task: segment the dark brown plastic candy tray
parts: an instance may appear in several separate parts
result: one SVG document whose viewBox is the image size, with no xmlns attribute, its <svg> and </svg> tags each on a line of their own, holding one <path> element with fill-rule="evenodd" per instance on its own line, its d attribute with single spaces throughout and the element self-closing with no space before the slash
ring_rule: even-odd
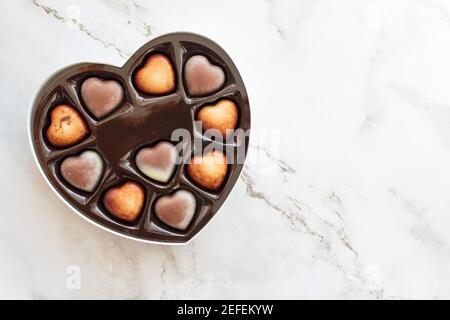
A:
<svg viewBox="0 0 450 320">
<path fill-rule="evenodd" d="M 250 110 L 246 89 L 237 68 L 225 51 L 214 42 L 202 36 L 189 33 L 175 33 L 161 36 L 145 44 L 133 55 L 123 67 L 92 63 L 80 63 L 67 67 L 51 76 L 43 85 L 35 97 L 31 109 L 29 123 L 32 148 L 40 170 L 51 187 L 69 207 L 92 223 L 116 234 L 141 241 L 170 244 L 185 243 L 199 233 L 217 212 L 232 189 L 243 167 L 243 163 L 228 163 L 227 177 L 219 190 L 212 191 L 195 184 L 186 172 L 186 164 L 177 165 L 175 172 L 168 183 L 155 182 L 144 175 L 137 169 L 134 159 L 137 151 L 144 146 L 150 146 L 159 141 L 170 141 L 173 130 L 183 128 L 188 130 L 192 138 L 197 137 L 201 141 L 200 145 L 204 147 L 212 143 L 221 144 L 204 136 L 194 125 L 196 110 L 206 104 L 212 104 L 221 99 L 226 98 L 232 100 L 238 107 L 239 118 L 237 127 L 249 132 L 250 126 Z M 146 95 L 137 90 L 133 80 L 134 74 L 143 64 L 149 55 L 154 53 L 162 53 L 171 60 L 176 75 L 176 88 L 174 92 L 166 95 L 152 96 Z M 49 123 L 51 109 L 60 104 L 69 104 L 79 112 L 89 127 L 89 135 L 79 143 L 66 148 L 58 148 L 49 143 L 45 133 Z M 104 160 L 104 170 L 99 183 L 93 192 L 85 192 L 71 186 L 63 179 L 59 168 L 62 161 L 69 156 L 76 155 L 85 150 L 96 150 Z M 90 77 L 117 80 L 124 88 L 124 100 L 115 111 L 103 118 L 97 119 L 86 109 L 80 94 L 81 82 Z M 103 194 L 109 187 L 117 185 L 126 180 L 132 180 L 140 183 L 145 188 L 145 200 L 142 212 L 137 220 L 131 223 L 125 222 L 114 217 L 105 209 L 101 199 Z M 225 74 L 225 82 L 221 89 L 207 96 L 197 97 L 189 96 L 183 76 L 184 65 L 191 56 L 201 54 L 214 64 L 221 67 Z M 186 189 L 192 192 L 197 199 L 196 212 L 189 226 L 184 230 L 177 230 L 159 221 L 154 212 L 155 199 L 161 196 L 170 194 L 179 189 Z M 238 148 L 243 147 L 246 155 L 249 136 L 226 145 L 227 155 L 236 153 Z M 183 156 L 190 159 L 198 145 L 193 143 Z"/>
</svg>

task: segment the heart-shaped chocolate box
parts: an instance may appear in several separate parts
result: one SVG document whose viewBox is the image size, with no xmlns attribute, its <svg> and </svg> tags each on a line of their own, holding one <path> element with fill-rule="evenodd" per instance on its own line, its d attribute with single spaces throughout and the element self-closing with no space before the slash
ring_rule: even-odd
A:
<svg viewBox="0 0 450 320">
<path fill-rule="evenodd" d="M 32 149 L 41 172 L 51 187 L 69 207 L 83 217 L 106 230 L 132 239 L 150 242 L 171 244 L 185 243 L 199 233 L 217 212 L 229 194 L 237 180 L 243 165 L 242 161 L 228 162 L 226 176 L 219 189 L 212 190 L 198 184 L 188 175 L 187 164 L 177 164 L 168 182 L 155 181 L 139 170 L 136 164 L 136 154 L 144 148 L 151 148 L 163 141 L 170 142 L 172 132 L 176 129 L 186 129 L 190 136 L 200 138 L 200 145 L 192 143 L 182 156 L 190 160 L 198 148 L 222 144 L 207 136 L 193 123 L 200 108 L 213 105 L 224 99 L 234 102 L 238 110 L 237 128 L 248 132 L 250 128 L 250 112 L 248 98 L 243 82 L 235 65 L 225 51 L 212 41 L 202 36 L 189 33 L 175 33 L 161 36 L 143 45 L 122 68 L 94 63 L 82 63 L 70 66 L 51 76 L 42 87 L 34 99 L 29 120 Z M 66 147 L 56 146 L 50 142 L 46 132 L 52 124 L 51 112 L 59 105 L 69 105 L 79 113 L 90 131 L 78 142 Z M 104 163 L 101 176 L 95 188 L 90 192 L 79 189 L 68 183 L 61 173 L 61 164 L 69 157 L 76 158 L 88 150 L 98 152 Z M 136 74 L 153 54 L 166 56 L 174 68 L 175 88 L 169 92 L 155 95 L 146 94 L 137 88 Z M 85 80 L 94 77 L 107 81 L 114 80 L 123 87 L 122 101 L 109 113 L 101 117 L 92 113 L 82 98 L 81 87 Z M 141 212 L 134 221 L 124 221 L 107 210 L 103 199 L 108 190 L 121 187 L 126 181 L 141 184 L 144 196 Z M 223 71 L 224 81 L 220 88 L 207 94 L 189 95 L 185 74 L 186 63 L 192 56 L 204 56 L 215 68 L 220 67 Z M 196 199 L 195 213 L 186 228 L 186 221 L 181 222 L 183 229 L 177 229 L 160 220 L 155 212 L 155 205 L 163 196 L 170 200 L 180 190 L 188 190 L 187 200 L 191 193 Z M 239 148 L 244 148 L 244 157 L 247 151 L 249 135 L 241 139 L 235 139 L 232 143 L 224 142 L 227 152 L 236 155 Z"/>
</svg>

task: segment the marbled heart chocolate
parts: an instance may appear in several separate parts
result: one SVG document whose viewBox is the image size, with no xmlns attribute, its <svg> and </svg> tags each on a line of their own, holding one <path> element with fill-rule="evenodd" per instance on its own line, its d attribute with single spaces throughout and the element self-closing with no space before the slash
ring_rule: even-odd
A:
<svg viewBox="0 0 450 320">
<path fill-rule="evenodd" d="M 162 141 L 152 147 L 145 147 L 138 151 L 135 159 L 136 165 L 143 174 L 152 179 L 160 182 L 167 183 L 172 175 L 176 165 L 178 156 L 176 149 L 172 144 L 166 141 Z"/>
<path fill-rule="evenodd" d="M 81 190 L 88 192 L 92 192 L 100 180 L 102 175 L 104 166 L 102 158 L 97 152 L 91 150 L 87 150 L 78 155 L 70 156 L 63 160 L 60 167 L 60 171 L 63 178 L 71 185 Z"/>
<path fill-rule="evenodd" d="M 176 33 L 162 36 L 145 44 L 121 67 L 90 63 L 83 63 L 70 66 L 54 74 L 43 86 L 36 96 L 31 110 L 30 135 L 36 159 L 46 180 L 64 201 L 80 215 L 110 231 L 137 240 L 162 243 L 185 243 L 199 233 L 216 213 L 231 191 L 243 166 L 243 162 L 224 163 L 225 155 L 236 154 L 241 147 L 246 155 L 249 135 L 231 142 L 213 140 L 203 132 L 208 129 L 217 129 L 220 135 L 233 128 L 249 131 L 250 127 L 250 112 L 247 94 L 239 72 L 230 58 L 217 44 L 202 36 L 186 33 Z M 178 130 L 184 130 L 188 136 L 200 139 L 200 143 L 180 142 L 181 148 L 175 148 L 179 142 L 171 135 Z M 214 153 L 207 152 L 202 156 L 198 155 L 199 147 L 207 148 L 211 146 L 227 147 L 227 152 Z M 197 120 L 206 121 L 199 128 Z M 218 160 L 212 165 L 209 160 Z"/>
</svg>

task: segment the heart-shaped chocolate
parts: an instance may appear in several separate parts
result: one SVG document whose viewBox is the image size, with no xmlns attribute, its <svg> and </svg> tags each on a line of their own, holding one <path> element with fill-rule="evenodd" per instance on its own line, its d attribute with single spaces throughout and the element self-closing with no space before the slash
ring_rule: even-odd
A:
<svg viewBox="0 0 450 320">
<path fill-rule="evenodd" d="M 106 81 L 95 77 L 87 78 L 82 84 L 81 89 L 81 96 L 86 106 L 92 113 L 95 117 L 100 118 L 112 112 L 116 108 L 118 107 L 123 98 L 123 88 L 117 81 L 111 80 Z"/>
<path fill-rule="evenodd" d="M 223 143 L 208 136 L 205 130 L 212 127 L 225 134 L 227 129 L 237 128 L 246 133 L 250 128 L 250 112 L 247 94 L 239 73 L 229 56 L 214 42 L 201 36 L 188 33 L 176 33 L 162 36 L 151 41 L 138 50 L 122 67 L 90 63 L 82 63 L 68 67 L 54 74 L 43 86 L 36 96 L 31 113 L 31 136 L 34 153 L 47 181 L 72 209 L 103 228 L 130 238 L 149 242 L 166 243 L 186 243 L 201 231 L 217 212 L 231 191 L 242 169 L 248 145 L 248 135 L 236 138 L 235 143 Z M 241 160 L 228 163 L 226 155 L 240 155 Z M 203 128 L 198 127 L 196 120 L 203 121 Z M 219 148 L 214 151 L 201 150 L 210 147 Z"/>
<path fill-rule="evenodd" d="M 92 192 L 98 183 L 102 175 L 104 165 L 101 157 L 96 151 L 88 150 L 82 153 L 78 156 L 69 156 L 61 163 L 60 170 L 61 174 L 66 181 L 73 186 L 83 191 Z"/>
<path fill-rule="evenodd" d="M 129 222 L 135 221 L 141 213 L 144 204 L 145 194 L 145 190 L 139 183 L 132 181 L 126 181 L 126 182 L 116 187 L 109 188 L 105 193 L 103 197 L 103 204 L 108 212 L 116 218 Z"/>
<path fill-rule="evenodd" d="M 203 106 L 200 110 L 197 115 L 197 120 L 201 122 L 203 130 L 217 129 L 225 137 L 228 133 L 233 131 L 236 127 L 238 122 L 238 109 L 236 105 L 233 101 L 227 99 L 223 99 L 214 105 L 209 105 Z"/>
<path fill-rule="evenodd" d="M 168 94 L 175 89 L 175 74 L 170 60 L 164 54 L 152 54 L 146 61 L 143 67 L 138 70 L 134 78 L 136 86 L 139 90 L 147 94 L 156 95 Z"/>
<path fill-rule="evenodd" d="M 51 112 L 50 123 L 46 131 L 46 136 L 51 145 L 58 147 L 67 147 L 76 144 L 85 138 L 89 132 L 88 126 L 79 113 L 72 106 L 65 104 L 57 105 Z"/>
<path fill-rule="evenodd" d="M 189 58 L 185 66 L 185 80 L 189 94 L 195 96 L 201 96 L 215 92 L 222 87 L 225 81 L 225 74 L 221 67 L 211 64 L 206 56 L 200 55 L 196 55 Z"/>
<path fill-rule="evenodd" d="M 221 152 L 214 150 L 209 152 L 204 155 L 194 156 L 188 166 L 187 170 L 190 177 L 199 185 L 207 189 L 215 190 L 219 189 L 222 185 L 226 176 L 227 172 L 227 161 L 225 155 Z"/>
<path fill-rule="evenodd" d="M 158 218 L 164 223 L 173 228 L 181 230 L 185 230 L 189 225 L 195 213 L 196 209 L 196 200 L 195 195 L 191 192 L 187 190 L 177 190 L 174 194 L 160 197 L 155 204 L 155 212 Z"/>
<path fill-rule="evenodd" d="M 160 182 L 168 182 L 174 170 L 177 159 L 177 152 L 175 147 L 169 142 L 164 141 L 159 143 L 153 147 L 147 147 L 143 148 L 137 153 L 136 158 L 136 164 L 140 171 L 150 178 Z"/>
</svg>

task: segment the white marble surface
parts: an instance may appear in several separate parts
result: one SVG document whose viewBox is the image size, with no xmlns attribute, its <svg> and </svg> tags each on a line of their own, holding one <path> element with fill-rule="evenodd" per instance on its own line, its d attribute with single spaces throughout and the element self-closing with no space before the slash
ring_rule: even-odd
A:
<svg viewBox="0 0 450 320">
<path fill-rule="evenodd" d="M 362 0 L 144 1 L 95 0 L 91 1 L 8 0 L 0 2 L 0 145 L 1 151 L 0 298 L 390 298 L 450 298 L 450 2 L 446 0 Z M 192 31 L 212 37 L 226 49 L 240 69 L 250 95 L 254 130 L 249 161 L 239 181 L 215 220 L 196 239 L 186 246 L 172 247 L 144 244 L 120 238 L 99 229 L 74 215 L 49 189 L 34 164 L 27 140 L 26 118 L 32 93 L 47 75 L 63 66 L 80 61 L 94 61 L 122 65 L 134 50 L 153 37 L 173 31 Z M 81 271 L 81 290 L 70 290 L 67 285 L 67 267 L 78 265 Z"/>
</svg>

